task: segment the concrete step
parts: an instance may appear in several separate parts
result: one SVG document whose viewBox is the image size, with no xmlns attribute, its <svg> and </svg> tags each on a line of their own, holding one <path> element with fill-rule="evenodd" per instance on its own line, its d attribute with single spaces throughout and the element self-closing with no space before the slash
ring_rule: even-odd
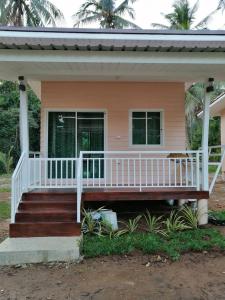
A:
<svg viewBox="0 0 225 300">
<path fill-rule="evenodd" d="M 0 244 L 0 266 L 9 265 L 14 265 L 32 263 L 43 263 L 59 261 L 60 262 L 72 262 L 80 260 L 80 247 L 81 237 L 64 237 L 58 236 L 56 237 L 46 237 L 24 238 L 8 238 Z"/>
</svg>

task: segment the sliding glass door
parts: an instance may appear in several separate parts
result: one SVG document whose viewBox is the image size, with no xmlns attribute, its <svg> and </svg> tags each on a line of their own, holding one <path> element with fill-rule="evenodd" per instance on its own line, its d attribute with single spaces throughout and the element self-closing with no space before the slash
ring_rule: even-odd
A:
<svg viewBox="0 0 225 300">
<path fill-rule="evenodd" d="M 70 158 L 79 157 L 80 151 L 104 151 L 104 113 L 100 112 L 49 112 L 48 125 L 48 156 L 54 158 Z M 104 175 L 104 165 L 103 160 L 96 159 L 104 156 L 101 154 L 93 154 L 91 155 L 86 155 L 87 160 L 84 160 L 83 173 L 84 178 L 102 178 Z M 67 167 L 58 165 L 53 169 L 61 168 L 64 175 Z M 58 177 L 57 173 L 54 169 L 53 176 Z M 69 167 L 75 170 L 75 166 L 71 166 Z M 96 158 L 94 161 L 89 158 Z"/>
</svg>

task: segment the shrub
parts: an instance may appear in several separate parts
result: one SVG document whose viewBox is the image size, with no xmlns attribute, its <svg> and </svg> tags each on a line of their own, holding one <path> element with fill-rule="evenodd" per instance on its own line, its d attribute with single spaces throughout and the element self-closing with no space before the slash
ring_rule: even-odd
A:
<svg viewBox="0 0 225 300">
<path fill-rule="evenodd" d="M 124 224 L 125 228 L 120 231 L 120 234 L 131 233 L 135 233 L 133 232 L 137 231 L 139 224 L 140 220 L 142 217 L 143 216 L 139 215 L 137 217 L 133 219 L 129 219 L 128 222 L 119 222 L 123 224 Z"/>
<path fill-rule="evenodd" d="M 163 223 L 165 227 L 164 234 L 165 236 L 169 236 L 170 234 L 175 232 L 177 231 L 181 231 L 189 228 L 185 223 L 181 216 L 176 212 L 174 211 L 173 210 L 170 214 L 169 218 L 166 219 Z"/>
<path fill-rule="evenodd" d="M 6 174 L 10 174 L 12 172 L 13 164 L 13 158 L 11 154 L 13 149 L 13 147 L 11 147 L 8 153 L 6 153 L 0 152 L 0 161 L 1 167 Z"/>
<path fill-rule="evenodd" d="M 145 223 L 146 221 L 147 230 L 148 232 L 153 233 L 159 233 L 161 232 L 160 227 L 161 229 L 161 224 L 162 216 L 158 217 L 152 216 L 148 210 L 147 209 L 145 216 L 144 214 Z"/>
<path fill-rule="evenodd" d="M 180 211 L 181 211 L 181 214 L 185 222 L 185 223 L 189 228 L 196 229 L 198 228 L 198 214 L 197 210 L 194 210 L 190 207 L 186 205 L 182 207 Z"/>
</svg>

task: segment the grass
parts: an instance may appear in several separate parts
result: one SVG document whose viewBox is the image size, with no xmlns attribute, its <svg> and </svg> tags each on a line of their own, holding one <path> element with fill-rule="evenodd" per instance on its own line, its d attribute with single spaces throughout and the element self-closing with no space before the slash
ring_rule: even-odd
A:
<svg viewBox="0 0 225 300">
<path fill-rule="evenodd" d="M 215 218 L 220 221 L 225 221 L 225 211 L 212 211 L 208 214 L 211 216 Z"/>
<path fill-rule="evenodd" d="M 162 236 L 148 233 L 138 232 L 127 234 L 111 239 L 105 236 L 95 236 L 85 235 L 83 243 L 83 253 L 85 257 L 94 257 L 106 255 L 115 255 L 128 254 L 135 250 L 140 250 L 146 254 L 164 254 L 169 256 L 173 260 L 178 260 L 181 254 L 190 251 L 201 251 L 214 249 L 223 250 L 225 249 L 225 239 L 217 229 L 195 229 L 171 234 L 169 238 L 163 238 Z"/>
<path fill-rule="evenodd" d="M 6 219 L 10 218 L 10 204 L 7 202 L 0 202 L 0 219 Z"/>
<path fill-rule="evenodd" d="M 210 174 L 211 173 L 215 173 L 217 169 L 217 166 L 211 165 L 210 164 L 208 168 Z M 221 174 L 221 171 L 220 172 Z"/>
<path fill-rule="evenodd" d="M 0 193 L 11 192 L 11 189 L 7 187 L 0 187 Z"/>
<path fill-rule="evenodd" d="M 6 179 L 10 179 L 12 175 L 11 173 L 9 174 L 7 174 L 3 173 L 5 174 L 0 174 L 0 180 L 1 178 Z"/>
</svg>

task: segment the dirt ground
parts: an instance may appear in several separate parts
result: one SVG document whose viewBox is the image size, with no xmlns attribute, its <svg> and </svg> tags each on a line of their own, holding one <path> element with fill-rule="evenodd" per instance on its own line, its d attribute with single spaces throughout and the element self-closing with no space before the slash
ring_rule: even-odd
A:
<svg viewBox="0 0 225 300">
<path fill-rule="evenodd" d="M 85 260 L 79 264 L 67 264 L 43 265 L 0 269 L 0 300 L 15 299 L 21 300 L 26 299 L 44 299 L 49 300 L 54 299 L 61 300 L 68 299 L 73 300 L 77 299 L 120 300 L 164 299 L 168 300 L 183 299 L 218 299 L 225 299 L 225 258 L 220 254 L 188 254 L 183 256 L 179 262 L 156 262 L 158 258 L 151 256 L 144 256 L 138 253 L 129 256 L 92 259 Z"/>
<path fill-rule="evenodd" d="M 79 264 L 65 264 L 61 263 L 42 265 L 24 265 L 13 267 L 4 267 L 0 268 L 0 300 L 23 300 L 27 299 L 42 300 L 76 300 L 80 299 L 117 300 L 137 300 L 148 299 L 175 300 L 179 299 L 186 300 L 225 299 L 225 254 L 219 253 L 205 253 L 194 253 L 183 255 L 179 261 L 175 262 L 171 262 L 164 257 L 143 255 L 140 253 L 133 253 L 132 255 L 124 256 L 103 257 L 95 259 L 85 259 Z M 215 210 L 225 210 L 225 183 L 219 182 L 209 202 L 209 208 Z M 7 236 L 8 228 L 8 221 L 0 221 L 0 239 Z M 0 200 L 9 198 L 9 194 L 3 192 L 0 196 Z"/>
<path fill-rule="evenodd" d="M 213 192 L 210 197 L 209 204 L 209 208 L 210 210 L 214 210 L 218 211 L 221 210 L 225 210 L 225 183 L 224 181 L 220 181 L 216 183 L 215 188 Z"/>
</svg>

